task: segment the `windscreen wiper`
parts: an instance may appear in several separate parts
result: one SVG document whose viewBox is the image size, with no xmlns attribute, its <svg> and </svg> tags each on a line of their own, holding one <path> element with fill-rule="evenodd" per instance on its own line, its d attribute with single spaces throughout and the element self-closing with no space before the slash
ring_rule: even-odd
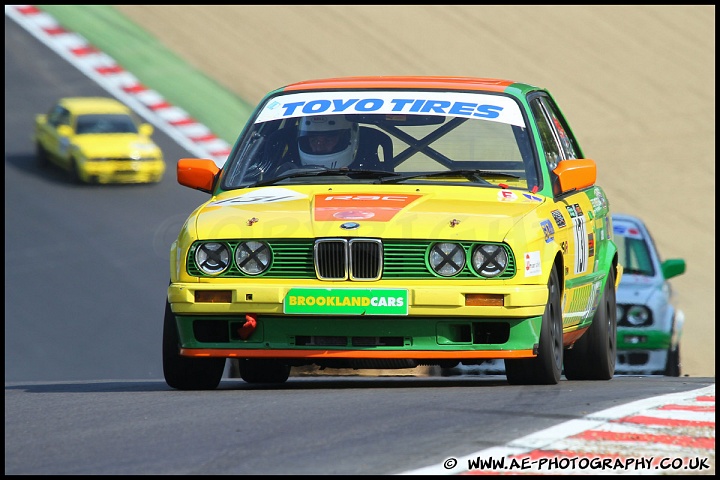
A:
<svg viewBox="0 0 720 480">
<path fill-rule="evenodd" d="M 623 274 L 632 274 L 648 276 L 652 276 L 652 273 L 645 270 L 627 267 L 623 267 Z"/>
<path fill-rule="evenodd" d="M 473 169 L 460 169 L 458 170 L 450 170 L 420 173 L 404 175 L 387 179 L 381 179 L 381 183 L 398 183 L 409 179 L 426 178 L 432 178 L 463 177 L 469 180 L 489 185 L 494 185 L 482 177 L 493 177 L 512 178 L 516 179 L 521 177 L 516 175 L 502 172 Z"/>
<path fill-rule="evenodd" d="M 290 178 L 329 176 L 343 175 L 353 179 L 375 179 L 387 177 L 392 177 L 402 175 L 398 173 L 379 170 L 353 169 L 344 168 L 338 169 L 303 168 L 294 170 L 273 178 L 256 182 L 247 187 L 258 187 L 272 185 Z"/>
</svg>

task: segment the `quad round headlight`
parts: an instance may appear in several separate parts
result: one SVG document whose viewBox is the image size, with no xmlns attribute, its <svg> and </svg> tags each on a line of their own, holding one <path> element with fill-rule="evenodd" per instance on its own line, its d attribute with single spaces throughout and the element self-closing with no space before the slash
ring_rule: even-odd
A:
<svg viewBox="0 0 720 480">
<path fill-rule="evenodd" d="M 239 269 L 244 273 L 248 275 L 257 275 L 262 273 L 269 268 L 271 260 L 271 252 L 269 248 L 265 243 L 256 241 L 249 241 L 245 242 L 241 242 L 238 246 L 235 253 L 235 261 Z"/>
<path fill-rule="evenodd" d="M 500 275 L 504 271 L 508 264 L 508 257 L 504 248 L 499 245 L 488 244 L 486 245 L 478 245 L 473 252 L 472 257 L 472 265 L 476 272 L 485 277 L 490 278 Z"/>
<path fill-rule="evenodd" d="M 634 305 L 629 307 L 626 316 L 628 323 L 633 326 L 642 326 L 647 325 L 651 323 L 651 314 L 648 308 L 644 306 L 640 305 Z"/>
<path fill-rule="evenodd" d="M 433 245 L 430 251 L 429 258 L 430 265 L 434 272 L 439 275 L 447 277 L 456 275 L 464 268 L 466 260 L 465 252 L 461 245 L 454 243 L 450 243 L 445 242 Z"/>
<path fill-rule="evenodd" d="M 199 245 L 195 254 L 195 262 L 198 268 L 204 273 L 210 275 L 217 275 L 225 271 L 229 267 L 230 251 L 226 245 L 218 242 L 209 242 Z"/>
</svg>

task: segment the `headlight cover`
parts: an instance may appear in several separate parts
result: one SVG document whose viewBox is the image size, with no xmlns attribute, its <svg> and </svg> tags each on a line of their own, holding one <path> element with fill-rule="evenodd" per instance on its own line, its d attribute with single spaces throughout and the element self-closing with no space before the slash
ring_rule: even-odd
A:
<svg viewBox="0 0 720 480">
<path fill-rule="evenodd" d="M 195 262 L 198 268 L 204 273 L 210 275 L 217 275 L 222 273 L 229 267 L 230 261 L 230 250 L 225 244 L 216 242 L 208 242 L 199 245 L 195 254 Z"/>
<path fill-rule="evenodd" d="M 472 266 L 482 277 L 491 278 L 498 276 L 504 271 L 508 264 L 508 257 L 504 248 L 500 245 L 488 244 L 483 244 L 475 247 L 472 256 Z"/>
<path fill-rule="evenodd" d="M 435 244 L 431 247 L 428 260 L 433 271 L 437 274 L 444 277 L 448 277 L 456 275 L 464 268 L 466 260 L 465 251 L 460 244 L 445 242 Z"/>
<path fill-rule="evenodd" d="M 616 304 L 616 316 L 618 324 L 621 324 L 624 317 L 625 309 L 624 305 Z"/>
<path fill-rule="evenodd" d="M 652 316 L 650 310 L 646 306 L 640 305 L 632 305 L 627 309 L 626 316 L 627 321 L 629 325 L 634 326 L 644 326 L 648 325 L 652 323 Z"/>
<path fill-rule="evenodd" d="M 252 276 L 261 274 L 269 268 L 272 257 L 271 251 L 266 243 L 255 241 L 246 241 L 239 244 L 235 252 L 235 262 L 238 268 L 244 273 Z"/>
<path fill-rule="evenodd" d="M 623 304 L 617 304 L 617 318 L 618 326 L 629 327 L 645 327 L 653 324 L 653 313 L 647 306 L 643 305 Z"/>
</svg>

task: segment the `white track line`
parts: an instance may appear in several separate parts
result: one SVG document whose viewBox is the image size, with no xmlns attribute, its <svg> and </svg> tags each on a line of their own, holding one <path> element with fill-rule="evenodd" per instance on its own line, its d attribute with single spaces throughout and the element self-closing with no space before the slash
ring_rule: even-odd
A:
<svg viewBox="0 0 720 480">
<path fill-rule="evenodd" d="M 701 389 L 644 399 L 590 414 L 580 419 L 569 421 L 515 440 L 503 446 L 490 448 L 452 460 L 448 459 L 442 464 L 402 472 L 401 475 L 448 475 L 481 472 L 468 468 L 469 462 L 478 458 L 499 460 L 503 458 L 529 456 L 536 458 L 543 452 L 575 452 L 578 457 L 589 454 L 597 456 L 644 457 L 653 456 L 657 457 L 680 458 L 695 455 L 699 457 L 711 456 L 714 467 L 714 406 L 715 384 Z M 711 437 L 713 441 L 712 451 L 672 445 L 649 444 L 640 440 L 636 443 L 596 440 L 579 440 L 572 437 L 588 431 L 634 432 L 640 435 L 657 433 L 654 426 L 646 427 L 614 423 L 628 417 L 641 415 L 659 418 L 683 420 L 690 419 L 697 420 L 682 410 L 658 409 L 671 404 L 688 405 L 712 405 L 713 414 L 701 416 L 702 420 L 712 419 L 713 428 L 684 427 L 672 429 L 677 435 L 694 436 L 704 439 Z M 548 474 L 646 474 L 677 473 L 670 470 L 659 470 L 654 468 L 630 469 L 623 471 L 583 469 L 558 469 L 551 471 L 535 469 L 504 471 L 509 474 L 543 473 Z M 712 397 L 712 401 L 698 401 L 697 397 Z M 454 463 L 454 468 L 445 468 Z"/>
</svg>

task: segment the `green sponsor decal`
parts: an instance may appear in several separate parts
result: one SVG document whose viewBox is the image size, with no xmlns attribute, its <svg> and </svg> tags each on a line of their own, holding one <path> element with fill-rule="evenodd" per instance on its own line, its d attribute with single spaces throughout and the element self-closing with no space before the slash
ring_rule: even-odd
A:
<svg viewBox="0 0 720 480">
<path fill-rule="evenodd" d="M 340 289 L 294 288 L 289 291 L 284 300 L 284 312 L 290 314 L 325 314 L 348 315 L 408 315 L 408 291 L 401 289 Z"/>
</svg>

